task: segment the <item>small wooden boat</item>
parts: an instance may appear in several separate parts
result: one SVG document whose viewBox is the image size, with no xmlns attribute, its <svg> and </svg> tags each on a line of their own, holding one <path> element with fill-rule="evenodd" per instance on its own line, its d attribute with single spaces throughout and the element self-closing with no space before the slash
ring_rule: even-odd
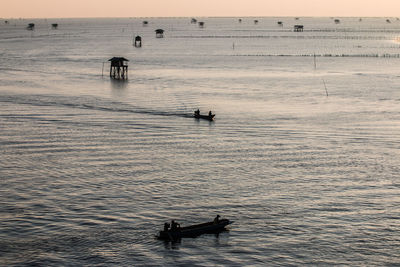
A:
<svg viewBox="0 0 400 267">
<path fill-rule="evenodd" d="M 211 121 L 214 119 L 215 115 L 216 114 L 207 115 L 203 115 L 195 113 L 194 116 L 194 118 L 199 119 L 205 119 Z"/>
<path fill-rule="evenodd" d="M 223 231 L 227 225 L 228 225 L 234 222 L 227 219 L 221 219 L 218 223 L 210 222 L 195 225 L 184 227 L 179 228 L 175 230 L 161 231 L 159 233 L 158 239 L 172 241 L 187 237 L 194 237 L 198 236 L 202 234 L 211 233 L 217 233 Z"/>
</svg>

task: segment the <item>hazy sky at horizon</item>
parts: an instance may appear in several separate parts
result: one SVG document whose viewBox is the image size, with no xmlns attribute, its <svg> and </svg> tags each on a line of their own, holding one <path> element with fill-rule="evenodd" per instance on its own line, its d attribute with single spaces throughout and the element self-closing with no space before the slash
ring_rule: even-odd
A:
<svg viewBox="0 0 400 267">
<path fill-rule="evenodd" d="M 172 17 L 221 16 L 357 16 L 372 16 L 395 17 L 400 16 L 400 0 L 344 0 L 140 0 L 116 0 L 118 1 L 103 0 L 0 0 L 0 17 L 7 18 L 51 18 L 74 17 Z"/>
</svg>

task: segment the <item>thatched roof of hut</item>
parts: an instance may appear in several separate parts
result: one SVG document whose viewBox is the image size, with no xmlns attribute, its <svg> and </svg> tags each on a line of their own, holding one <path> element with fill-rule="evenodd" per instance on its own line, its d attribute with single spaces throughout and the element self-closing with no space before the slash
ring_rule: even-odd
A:
<svg viewBox="0 0 400 267">
<path fill-rule="evenodd" d="M 129 60 L 123 57 L 114 57 L 108 60 L 109 61 L 114 62 L 125 61 L 129 61 Z"/>
</svg>

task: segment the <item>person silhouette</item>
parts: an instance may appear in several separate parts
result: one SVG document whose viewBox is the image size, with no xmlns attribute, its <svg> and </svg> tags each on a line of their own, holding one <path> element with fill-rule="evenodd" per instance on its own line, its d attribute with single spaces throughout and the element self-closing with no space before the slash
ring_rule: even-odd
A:
<svg viewBox="0 0 400 267">
<path fill-rule="evenodd" d="M 220 215 L 217 215 L 214 219 L 213 223 L 214 221 L 214 224 L 218 224 L 219 222 Z"/>
</svg>

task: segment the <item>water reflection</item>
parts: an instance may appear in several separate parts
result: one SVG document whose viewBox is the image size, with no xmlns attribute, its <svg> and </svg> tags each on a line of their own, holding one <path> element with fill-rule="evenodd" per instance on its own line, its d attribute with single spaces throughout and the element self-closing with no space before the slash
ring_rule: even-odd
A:
<svg viewBox="0 0 400 267">
<path fill-rule="evenodd" d="M 209 233 L 208 234 L 200 235 L 195 236 L 186 238 L 186 239 L 190 239 L 194 240 L 198 238 L 201 236 L 211 237 L 214 242 L 214 244 L 218 246 L 220 243 L 220 235 L 224 233 L 229 233 L 229 229 L 223 229 L 225 230 L 220 230 Z M 170 250 L 178 250 L 182 244 L 182 238 L 174 240 L 162 240 L 162 241 L 164 245 L 165 249 Z"/>
<path fill-rule="evenodd" d="M 170 250 L 179 250 L 181 243 L 181 239 L 173 241 L 162 240 L 164 241 L 162 241 L 164 244 L 165 249 Z"/>
<path fill-rule="evenodd" d="M 114 90 L 122 90 L 126 89 L 129 83 L 128 80 L 120 79 L 121 80 L 114 79 L 110 79 L 111 89 Z"/>
</svg>

